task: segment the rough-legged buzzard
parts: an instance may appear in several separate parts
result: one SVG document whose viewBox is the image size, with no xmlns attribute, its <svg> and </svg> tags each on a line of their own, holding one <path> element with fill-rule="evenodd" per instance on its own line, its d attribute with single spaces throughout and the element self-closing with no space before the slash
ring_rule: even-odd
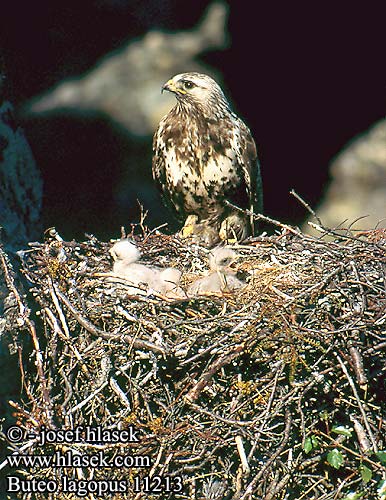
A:
<svg viewBox="0 0 386 500">
<path fill-rule="evenodd" d="M 153 175 L 161 190 L 166 202 L 175 209 L 179 218 L 185 221 L 185 228 L 191 227 L 195 241 L 211 246 L 221 239 L 243 239 L 253 233 L 253 219 L 227 206 L 226 200 L 243 209 L 248 209 L 255 213 L 261 210 L 262 200 L 261 179 L 255 143 L 247 126 L 232 111 L 219 85 L 207 75 L 191 72 L 176 75 L 164 85 L 163 89 L 174 93 L 177 99 L 176 105 L 161 121 L 154 137 L 153 148 Z"/>
</svg>

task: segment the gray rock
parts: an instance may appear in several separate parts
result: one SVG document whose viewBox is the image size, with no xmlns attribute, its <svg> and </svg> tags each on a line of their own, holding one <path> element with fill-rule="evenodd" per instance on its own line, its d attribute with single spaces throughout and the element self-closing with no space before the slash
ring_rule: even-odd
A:
<svg viewBox="0 0 386 500">
<path fill-rule="evenodd" d="M 39 114 L 54 110 L 93 111 L 103 112 L 135 135 L 149 135 L 153 133 L 160 119 L 174 103 L 173 97 L 160 94 L 161 85 L 173 75 L 185 71 L 214 72 L 195 61 L 196 56 L 205 51 L 225 48 L 227 41 L 225 29 L 228 8 L 222 3 L 216 2 L 211 4 L 200 24 L 192 30 L 174 33 L 168 33 L 160 31 L 151 31 L 141 38 L 131 41 L 125 46 L 118 50 L 105 56 L 95 67 L 85 74 L 62 82 L 55 88 L 29 102 L 27 106 L 27 113 Z"/>
<path fill-rule="evenodd" d="M 370 128 L 367 132 L 354 139 L 335 159 L 331 165 L 331 181 L 320 207 L 315 211 L 325 226 L 331 228 L 337 227 L 346 220 L 342 227 L 347 227 L 357 219 L 367 215 L 352 226 L 356 229 L 373 229 L 377 227 L 386 227 L 386 119 L 383 119 Z M 304 230 L 315 234 L 308 224 L 304 225 Z M 310 218 L 311 222 L 316 222 L 314 218 Z"/>
<path fill-rule="evenodd" d="M 40 232 L 40 224 L 42 201 L 42 179 L 33 157 L 32 152 L 22 130 L 16 123 L 14 119 L 12 106 L 9 101 L 0 98 L 0 225 L 2 229 L 1 238 L 6 250 L 17 250 L 24 246 L 29 241 L 33 240 Z"/>
</svg>

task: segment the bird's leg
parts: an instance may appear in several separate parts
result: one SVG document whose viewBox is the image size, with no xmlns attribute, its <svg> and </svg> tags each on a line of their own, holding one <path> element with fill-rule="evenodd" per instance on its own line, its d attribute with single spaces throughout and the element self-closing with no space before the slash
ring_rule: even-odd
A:
<svg viewBox="0 0 386 500">
<path fill-rule="evenodd" d="M 195 227 L 197 226 L 198 220 L 198 216 L 193 214 L 190 214 L 186 219 L 184 225 L 181 230 L 180 233 L 181 238 L 186 238 L 193 235 L 195 231 Z"/>
<path fill-rule="evenodd" d="M 227 243 L 235 243 L 244 239 L 249 235 L 249 230 L 248 222 L 245 215 L 241 214 L 237 212 L 233 212 L 225 218 L 222 222 L 220 227 L 219 236 L 221 240 L 227 241 Z"/>
<path fill-rule="evenodd" d="M 209 248 L 212 247 L 220 241 L 218 230 L 218 224 L 214 224 L 213 220 L 201 220 L 199 223 L 199 216 L 190 214 L 187 218 L 183 227 L 180 232 L 180 238 L 190 238 L 193 243 L 199 244 Z"/>
<path fill-rule="evenodd" d="M 192 242 L 206 247 L 211 248 L 220 242 L 220 239 L 218 230 L 218 226 L 208 225 L 205 221 L 196 225 L 195 230 L 192 236 Z"/>
</svg>

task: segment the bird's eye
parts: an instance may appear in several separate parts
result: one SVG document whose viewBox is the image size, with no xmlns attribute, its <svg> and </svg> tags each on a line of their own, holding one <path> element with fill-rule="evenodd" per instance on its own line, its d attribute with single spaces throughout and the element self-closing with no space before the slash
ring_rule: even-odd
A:
<svg viewBox="0 0 386 500">
<path fill-rule="evenodd" d="M 193 82 L 189 81 L 184 81 L 183 84 L 185 89 L 191 89 L 195 87 L 195 84 Z"/>
</svg>

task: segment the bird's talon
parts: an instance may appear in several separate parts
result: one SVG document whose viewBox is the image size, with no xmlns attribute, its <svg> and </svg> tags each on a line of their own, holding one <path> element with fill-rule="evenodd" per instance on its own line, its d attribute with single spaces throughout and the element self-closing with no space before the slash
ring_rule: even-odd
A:
<svg viewBox="0 0 386 500">
<path fill-rule="evenodd" d="M 197 226 L 198 218 L 196 215 L 190 214 L 186 219 L 184 225 L 179 234 L 182 239 L 190 237 L 195 234 L 195 233 Z"/>
<path fill-rule="evenodd" d="M 180 237 L 184 239 L 189 237 L 193 235 L 194 233 L 194 225 L 187 225 L 183 227 L 180 232 Z"/>
</svg>

